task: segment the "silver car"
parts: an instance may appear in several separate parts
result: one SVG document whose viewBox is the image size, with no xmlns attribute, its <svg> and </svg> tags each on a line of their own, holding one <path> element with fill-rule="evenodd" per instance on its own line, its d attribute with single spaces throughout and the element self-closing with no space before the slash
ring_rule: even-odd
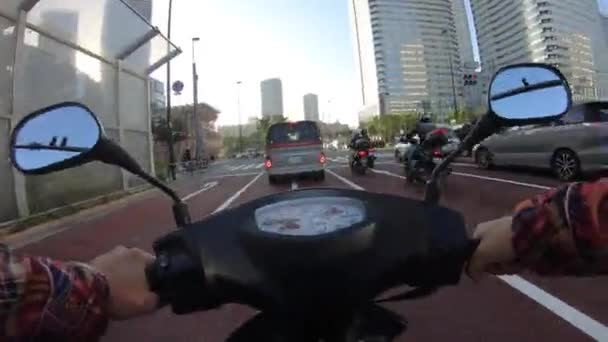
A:
<svg viewBox="0 0 608 342">
<path fill-rule="evenodd" d="M 569 181 L 574 179 L 583 173 L 595 172 L 608 169 L 608 102 L 590 102 L 573 106 L 571 110 L 558 121 L 551 124 L 515 127 L 494 135 L 485 140 L 474 149 L 475 162 L 482 168 L 487 168 L 498 165 L 520 166 L 551 169 L 559 180 Z"/>
<path fill-rule="evenodd" d="M 299 121 L 273 124 L 268 130 L 266 144 L 266 155 L 265 164 L 270 183 L 273 184 L 277 182 L 278 177 L 289 176 L 309 175 L 318 180 L 324 180 L 325 176 L 324 170 L 326 161 L 319 129 L 316 123 L 312 121 Z"/>
</svg>

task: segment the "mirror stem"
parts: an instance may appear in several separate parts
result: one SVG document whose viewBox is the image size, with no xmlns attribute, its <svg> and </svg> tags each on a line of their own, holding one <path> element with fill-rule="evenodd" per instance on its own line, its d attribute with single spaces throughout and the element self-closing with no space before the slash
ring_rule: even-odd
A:
<svg viewBox="0 0 608 342">
<path fill-rule="evenodd" d="M 429 180 L 426 185 L 424 201 L 429 204 L 435 205 L 439 203 L 440 195 L 440 191 L 438 181 L 440 175 L 449 165 L 452 161 L 456 159 L 463 151 L 468 150 L 478 143 L 494 133 L 498 125 L 493 116 L 488 114 L 482 116 L 476 125 L 461 143 L 458 148 L 447 156 L 440 164 L 435 167 Z"/>
<path fill-rule="evenodd" d="M 187 205 L 184 203 L 176 192 L 161 181 L 145 172 L 133 158 L 119 145 L 109 139 L 102 137 L 98 144 L 95 152 L 96 158 L 102 162 L 119 166 L 138 176 L 159 189 L 172 198 L 174 202 L 173 209 L 174 217 L 177 225 L 180 226 L 190 223 L 190 217 Z"/>
</svg>

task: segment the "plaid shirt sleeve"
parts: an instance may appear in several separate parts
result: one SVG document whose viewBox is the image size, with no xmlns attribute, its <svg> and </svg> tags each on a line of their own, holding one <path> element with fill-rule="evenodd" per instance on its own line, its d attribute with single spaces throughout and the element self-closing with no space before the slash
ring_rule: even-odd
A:
<svg viewBox="0 0 608 342">
<path fill-rule="evenodd" d="M 513 243 L 519 262 L 527 268 L 544 275 L 583 275 L 608 274 L 608 179 L 603 179 L 595 182 L 583 183 L 574 183 L 555 189 L 522 202 L 516 207 L 512 227 L 514 232 Z"/>
<path fill-rule="evenodd" d="M 109 288 L 105 278 L 84 264 L 73 262 L 60 262 L 46 258 L 18 257 L 12 254 L 6 245 L 0 245 L 0 340 L 9 342 L 26 341 L 97 341 L 107 328 L 108 318 L 103 308 L 109 296 Z"/>
</svg>

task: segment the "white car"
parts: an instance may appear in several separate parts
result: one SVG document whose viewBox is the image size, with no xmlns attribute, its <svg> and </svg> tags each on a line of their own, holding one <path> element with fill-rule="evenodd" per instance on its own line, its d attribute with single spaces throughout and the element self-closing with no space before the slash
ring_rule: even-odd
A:
<svg viewBox="0 0 608 342">
<path fill-rule="evenodd" d="M 460 143 L 460 141 L 451 131 L 448 138 L 449 143 L 441 147 L 441 158 L 446 156 L 457 149 Z M 396 162 L 403 162 L 404 158 L 407 154 L 410 147 L 414 145 L 408 142 L 398 142 L 395 146 L 394 155 Z M 419 142 L 419 138 L 417 135 L 414 139 Z"/>
<path fill-rule="evenodd" d="M 395 161 L 399 162 L 403 162 L 404 158 L 407 155 L 409 148 L 413 145 L 409 142 L 405 142 L 397 141 L 396 145 L 395 146 L 394 153 Z M 419 138 L 417 135 L 413 138 L 419 142 Z"/>
</svg>

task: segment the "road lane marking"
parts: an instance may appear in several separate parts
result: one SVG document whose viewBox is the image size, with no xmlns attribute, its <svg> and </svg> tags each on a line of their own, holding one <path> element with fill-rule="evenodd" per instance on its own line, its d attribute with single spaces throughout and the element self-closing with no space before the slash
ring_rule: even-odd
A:
<svg viewBox="0 0 608 342">
<path fill-rule="evenodd" d="M 246 170 L 250 169 L 259 168 L 259 165 L 255 164 L 250 164 L 246 166 L 241 170 Z M 261 165 L 263 165 L 262 163 Z"/>
<path fill-rule="evenodd" d="M 479 167 L 475 164 L 465 163 L 460 163 L 452 162 L 454 163 L 450 163 L 450 165 L 464 167 L 474 168 L 478 168 Z"/>
<path fill-rule="evenodd" d="M 479 179 L 504 183 L 522 186 L 539 189 L 544 190 L 549 190 L 554 188 L 536 184 L 521 182 L 504 179 L 477 175 L 473 174 L 464 173 L 456 172 L 452 172 L 453 175 L 459 176 Z"/>
<path fill-rule="evenodd" d="M 498 278 L 517 290 L 566 321 L 579 330 L 595 340 L 600 341 L 608 341 L 608 327 L 588 316 L 566 303 L 543 290 L 535 285 L 516 275 L 511 276 L 498 276 Z"/>
<path fill-rule="evenodd" d="M 215 179 L 219 178 L 219 179 L 227 177 L 237 177 L 250 176 L 254 176 L 259 174 L 259 172 L 250 172 L 248 173 L 241 173 L 231 174 L 217 175 L 213 175 L 205 176 L 202 178 L 207 179 Z"/>
<path fill-rule="evenodd" d="M 294 181 L 292 181 L 291 184 L 291 190 L 297 190 L 298 188 L 298 184 Z"/>
<path fill-rule="evenodd" d="M 398 175 L 384 170 L 380 170 L 370 169 L 371 171 L 375 173 L 382 174 L 398 178 L 405 180 L 406 179 L 408 179 L 404 176 Z"/>
<path fill-rule="evenodd" d="M 473 178 L 503 183 L 521 186 L 539 189 L 544 190 L 549 190 L 554 188 L 536 184 L 520 182 L 505 179 L 489 177 L 472 174 L 456 172 L 450 173 L 457 176 Z M 403 179 L 406 179 L 406 177 L 392 173 L 388 171 L 382 170 L 376 170 L 372 169 L 373 172 Z"/>
<path fill-rule="evenodd" d="M 258 169 L 262 168 L 264 165 L 264 163 L 261 163 L 259 164 L 254 168 Z"/>
<path fill-rule="evenodd" d="M 232 170 L 230 171 L 235 171 L 239 170 L 245 166 L 244 164 L 240 164 L 242 165 L 233 166 L 229 166 L 228 169 Z"/>
<path fill-rule="evenodd" d="M 206 191 L 218 185 L 218 182 L 216 181 L 212 181 L 214 182 L 208 182 L 204 184 L 202 188 L 181 198 L 182 201 L 188 201 L 189 199 L 194 197 L 200 194 L 201 193 Z"/>
<path fill-rule="evenodd" d="M 364 188 L 339 175 L 334 172 L 331 170 L 327 169 L 326 171 L 338 179 L 352 188 L 358 190 L 365 190 Z"/>
<path fill-rule="evenodd" d="M 229 206 L 237 199 L 254 183 L 265 173 L 261 172 L 242 188 L 235 193 L 218 207 L 211 214 L 215 214 L 225 209 Z"/>
<path fill-rule="evenodd" d="M 608 327 L 588 316 L 556 297 L 548 293 L 532 283 L 516 275 L 512 276 L 499 276 L 497 277 L 514 289 L 525 295 L 557 316 L 566 321 L 585 334 L 598 341 L 605 341 L 608 334 Z M 346 184 L 357 190 L 363 190 L 365 189 L 340 176 L 333 173 L 335 176 Z M 382 170 L 372 170 L 373 172 L 387 175 L 403 179 L 406 177 Z M 514 182 L 518 185 L 547 188 L 538 185 Z M 498 181 L 507 181 L 503 180 L 498 179 Z M 508 180 L 507 183 L 512 183 Z"/>
</svg>

